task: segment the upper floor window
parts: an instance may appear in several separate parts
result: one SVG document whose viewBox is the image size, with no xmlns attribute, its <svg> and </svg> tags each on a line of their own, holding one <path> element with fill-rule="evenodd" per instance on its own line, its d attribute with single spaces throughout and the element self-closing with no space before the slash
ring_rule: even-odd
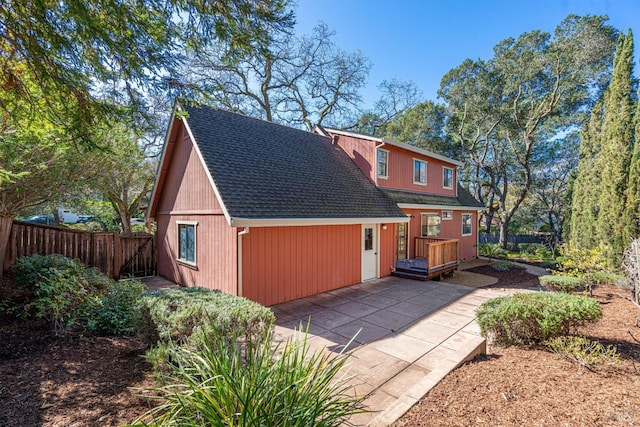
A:
<svg viewBox="0 0 640 427">
<path fill-rule="evenodd" d="M 196 222 L 185 222 L 177 222 L 178 232 L 178 260 L 189 264 L 196 265 Z"/>
<path fill-rule="evenodd" d="M 472 214 L 468 213 L 463 213 L 462 216 L 462 234 L 463 236 L 467 236 L 472 234 Z"/>
<path fill-rule="evenodd" d="M 454 173 L 452 168 L 444 167 L 443 168 L 443 188 L 448 189 L 453 189 L 453 179 Z"/>
<path fill-rule="evenodd" d="M 421 213 L 421 237 L 432 237 L 439 236 L 441 232 L 441 218 L 437 214 L 431 213 Z"/>
<path fill-rule="evenodd" d="M 414 159 L 414 176 L 413 180 L 414 184 L 426 185 L 427 181 L 427 162 L 418 159 Z"/>
<path fill-rule="evenodd" d="M 453 211 L 447 210 L 443 210 L 442 213 L 442 219 L 445 220 L 452 220 L 453 218 Z"/>
<path fill-rule="evenodd" d="M 378 149 L 377 154 L 377 176 L 380 178 L 388 178 L 388 161 L 389 151 L 381 149 Z"/>
</svg>

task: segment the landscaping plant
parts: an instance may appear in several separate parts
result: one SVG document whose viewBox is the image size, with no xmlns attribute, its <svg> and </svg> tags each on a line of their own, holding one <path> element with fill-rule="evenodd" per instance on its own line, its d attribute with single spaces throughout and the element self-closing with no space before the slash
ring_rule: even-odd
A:
<svg viewBox="0 0 640 427">
<path fill-rule="evenodd" d="M 18 259 L 14 268 L 14 276 L 19 289 L 23 294 L 23 301 L 12 307 L 12 311 L 28 316 L 32 315 L 50 321 L 55 335 L 60 335 L 73 326 L 80 326 L 92 331 L 111 334 L 130 333 L 132 329 L 133 310 L 135 310 L 135 303 L 145 288 L 143 284 L 137 281 L 117 282 L 107 277 L 95 268 L 87 268 L 78 260 L 70 259 L 58 254 L 43 256 L 35 255 Z"/>
<path fill-rule="evenodd" d="M 139 300 L 136 323 L 136 329 L 140 337 L 153 347 L 147 352 L 147 359 L 158 369 L 167 359 L 167 349 L 173 344 L 186 346 L 190 348 L 197 348 L 204 342 L 218 336 L 230 343 L 240 334 L 242 342 L 252 342 L 263 341 L 276 319 L 271 310 L 244 298 L 202 288 L 183 288 L 177 289 L 148 292 Z"/>
<path fill-rule="evenodd" d="M 506 257 L 507 253 L 499 244 L 488 243 L 486 244 L 479 244 L 478 247 L 479 254 L 491 258 L 502 258 Z"/>
<path fill-rule="evenodd" d="M 168 352 L 170 363 L 168 369 L 159 373 L 160 385 L 150 391 L 154 393 L 151 398 L 161 403 L 136 422 L 144 425 L 167 426 L 337 426 L 343 424 L 346 417 L 363 411 L 361 400 L 348 393 L 350 388 L 343 373 L 339 373 L 347 361 L 347 355 L 332 355 L 322 351 L 310 353 L 306 335 L 301 339 L 291 338 L 284 343 L 273 344 L 270 330 L 262 340 L 252 341 L 243 346 L 239 344 L 242 340 L 242 330 L 232 335 L 233 346 L 224 335 L 212 334 L 209 340 L 199 342 L 196 348 L 172 345 Z"/>
<path fill-rule="evenodd" d="M 601 365 L 608 365 L 620 362 L 620 356 L 613 344 L 606 347 L 598 341 L 593 341 L 584 337 L 574 336 L 561 336 L 546 341 L 545 344 L 551 351 L 579 364 L 591 368 Z"/>
<path fill-rule="evenodd" d="M 579 277 L 560 275 L 546 275 L 539 277 L 540 284 L 550 291 L 557 292 L 562 292 L 569 293 L 578 292 L 585 289 L 586 282 Z"/>
<path fill-rule="evenodd" d="M 538 292 L 534 293 L 519 293 L 511 296 L 495 298 L 484 303 L 477 309 L 477 319 L 482 335 L 489 338 L 498 345 L 506 346 L 539 343 L 558 336 L 569 335 L 573 329 L 586 323 L 597 321 L 602 315 L 598 302 L 590 298 L 562 293 L 548 292 Z"/>
</svg>

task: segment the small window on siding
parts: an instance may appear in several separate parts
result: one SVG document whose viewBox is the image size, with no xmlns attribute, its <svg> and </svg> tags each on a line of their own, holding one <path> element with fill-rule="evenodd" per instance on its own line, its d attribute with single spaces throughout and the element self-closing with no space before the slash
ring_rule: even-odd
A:
<svg viewBox="0 0 640 427">
<path fill-rule="evenodd" d="M 421 216 L 421 237 L 435 237 L 440 235 L 441 231 L 441 218 L 437 214 L 429 213 L 422 213 Z"/>
<path fill-rule="evenodd" d="M 442 219 L 445 220 L 452 220 L 453 218 L 453 211 L 442 211 Z"/>
<path fill-rule="evenodd" d="M 443 188 L 448 189 L 453 189 L 453 178 L 454 176 L 453 169 L 447 167 L 443 167 Z"/>
<path fill-rule="evenodd" d="M 377 154 L 377 176 L 380 178 L 388 178 L 388 162 L 389 152 L 386 150 L 378 149 Z"/>
<path fill-rule="evenodd" d="M 178 259 L 179 261 L 194 265 L 196 264 L 196 227 L 197 223 L 193 222 L 177 222 L 178 232 Z"/>
<path fill-rule="evenodd" d="M 472 214 L 468 213 L 463 213 L 462 216 L 462 234 L 463 236 L 467 236 L 472 234 Z"/>
<path fill-rule="evenodd" d="M 414 184 L 426 185 L 427 181 L 427 162 L 418 159 L 414 159 L 414 179 L 413 177 Z"/>
</svg>

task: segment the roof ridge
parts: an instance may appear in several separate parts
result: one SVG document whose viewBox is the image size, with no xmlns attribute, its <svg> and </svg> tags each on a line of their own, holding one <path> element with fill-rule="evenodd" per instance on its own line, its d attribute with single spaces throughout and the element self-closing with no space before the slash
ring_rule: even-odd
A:
<svg viewBox="0 0 640 427">
<path fill-rule="evenodd" d="M 218 112 L 239 116 L 262 123 L 268 125 L 272 125 L 282 127 L 288 130 L 292 130 L 305 133 L 305 134 L 317 136 L 325 139 L 330 140 L 331 138 L 326 136 L 315 133 L 305 129 L 301 129 L 293 127 L 280 123 L 249 115 L 243 112 L 238 112 L 212 106 L 205 104 L 196 105 L 192 104 L 188 106 L 192 108 L 203 109 L 207 109 Z"/>
</svg>

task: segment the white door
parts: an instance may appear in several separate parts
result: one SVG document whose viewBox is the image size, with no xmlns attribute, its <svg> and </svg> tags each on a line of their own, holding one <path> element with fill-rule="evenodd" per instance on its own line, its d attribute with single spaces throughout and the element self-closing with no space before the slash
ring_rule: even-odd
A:
<svg viewBox="0 0 640 427">
<path fill-rule="evenodd" d="M 373 224 L 366 225 L 363 225 L 362 232 L 362 275 L 361 280 L 364 281 L 376 278 L 377 276 L 377 240 L 376 231 L 377 225 Z"/>
</svg>

